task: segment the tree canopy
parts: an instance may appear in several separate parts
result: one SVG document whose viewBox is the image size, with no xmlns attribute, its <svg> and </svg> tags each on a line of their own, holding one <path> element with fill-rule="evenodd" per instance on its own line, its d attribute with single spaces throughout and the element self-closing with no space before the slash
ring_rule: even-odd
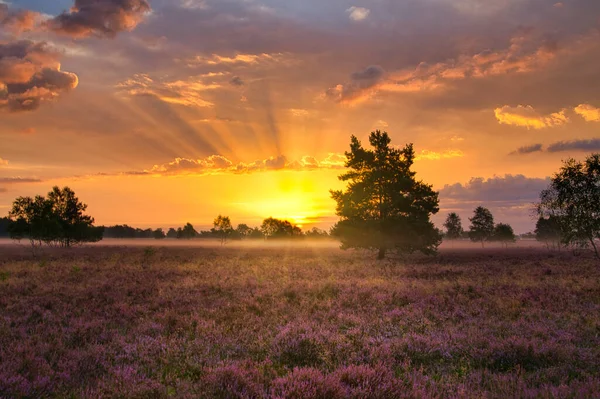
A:
<svg viewBox="0 0 600 399">
<path fill-rule="evenodd" d="M 490 240 L 493 236 L 495 227 L 492 213 L 486 208 L 480 206 L 475 209 L 473 217 L 469 219 L 471 223 L 469 234 L 469 238 L 474 242 L 480 242 L 483 248 L 485 242 Z"/>
<path fill-rule="evenodd" d="M 226 216 L 219 215 L 216 219 L 215 217 L 213 224 L 215 232 L 220 239 L 222 244 L 226 244 L 227 238 L 234 232 L 230 218 Z"/>
<path fill-rule="evenodd" d="M 565 245 L 580 247 L 591 247 L 599 259 L 600 255 L 596 240 L 600 239 L 600 154 L 592 154 L 582 162 L 571 159 L 565 161 L 562 167 L 553 177 L 549 188 L 540 193 L 540 201 L 536 206 L 537 215 L 541 218 L 551 220 L 554 226 L 555 232 L 560 231 L 561 239 Z"/>
<path fill-rule="evenodd" d="M 448 214 L 447 218 L 443 226 L 445 227 L 446 231 L 446 238 L 450 240 L 456 240 L 462 237 L 464 230 L 463 232 L 462 222 L 460 216 L 456 213 L 453 212 Z"/>
<path fill-rule="evenodd" d="M 302 236 L 302 231 L 299 227 L 294 225 L 286 220 L 281 220 L 274 218 L 270 217 L 263 220 L 262 224 L 260 229 L 266 239 L 272 239 L 293 238 Z"/>
<path fill-rule="evenodd" d="M 370 133 L 369 142 L 372 149 L 365 149 L 355 135 L 351 137 L 350 151 L 346 153 L 346 167 L 351 169 L 338 178 L 347 183 L 346 191 L 331 191 L 332 198 L 337 202 L 336 213 L 341 219 L 334 227 L 332 233 L 342 241 L 342 248 L 364 248 L 378 251 L 378 258 L 383 259 L 388 251 L 396 251 L 400 253 L 409 253 L 420 251 L 426 254 L 434 254 L 441 241 L 441 235 L 430 220 L 431 216 L 439 211 L 438 193 L 431 186 L 415 179 L 416 173 L 411 170 L 415 157 L 413 145 L 409 144 L 400 149 L 393 147 L 388 133 L 379 131 Z"/>
<path fill-rule="evenodd" d="M 495 226 L 493 235 L 492 240 L 499 242 L 507 248 L 508 244 L 516 242 L 516 237 L 513 228 L 508 224 L 500 223 Z"/>
<path fill-rule="evenodd" d="M 92 242 L 101 241 L 103 234 L 103 227 L 93 227 L 94 219 L 84 213 L 87 209 L 87 205 L 79 201 L 74 192 L 68 187 L 61 188 L 55 187 L 46 196 L 26 197 L 18 197 L 13 203 L 9 216 L 11 220 L 8 228 L 11 239 L 28 239 L 33 243 L 55 245 L 67 247 L 86 242 Z"/>
</svg>

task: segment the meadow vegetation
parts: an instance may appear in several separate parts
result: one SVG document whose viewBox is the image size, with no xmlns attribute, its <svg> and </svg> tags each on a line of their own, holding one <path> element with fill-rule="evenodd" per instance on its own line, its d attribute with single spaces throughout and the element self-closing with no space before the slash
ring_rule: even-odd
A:
<svg viewBox="0 0 600 399">
<path fill-rule="evenodd" d="M 268 248 L 219 246 L 212 248 L 125 247 L 47 248 L 42 257 L 33 258 L 25 247 L 4 245 L 0 266 L 0 397 L 17 398 L 400 398 L 405 397 L 574 398 L 597 396 L 600 389 L 600 268 L 590 253 L 576 258 L 570 253 L 527 248 L 491 249 L 442 249 L 437 257 L 413 257 L 377 261 L 368 253 L 301 244 Z"/>
</svg>

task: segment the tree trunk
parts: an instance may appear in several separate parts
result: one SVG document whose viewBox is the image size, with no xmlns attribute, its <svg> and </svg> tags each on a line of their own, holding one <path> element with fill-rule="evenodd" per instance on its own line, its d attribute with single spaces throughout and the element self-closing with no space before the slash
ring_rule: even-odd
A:
<svg viewBox="0 0 600 399">
<path fill-rule="evenodd" d="M 377 259 L 380 260 L 381 260 L 385 259 L 386 251 L 386 249 L 384 248 L 379 248 L 379 251 Z"/>
<path fill-rule="evenodd" d="M 598 250 L 598 248 L 593 237 L 590 240 L 592 246 L 596 257 L 598 259 L 600 259 L 600 254 Z"/>
</svg>

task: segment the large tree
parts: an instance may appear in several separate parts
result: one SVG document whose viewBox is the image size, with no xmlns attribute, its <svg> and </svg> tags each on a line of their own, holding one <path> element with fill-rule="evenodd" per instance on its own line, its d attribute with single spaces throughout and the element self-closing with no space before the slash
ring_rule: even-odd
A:
<svg viewBox="0 0 600 399">
<path fill-rule="evenodd" d="M 55 186 L 46 197 L 40 196 L 32 197 L 20 197 L 15 200 L 9 215 L 11 222 L 9 226 L 10 236 L 14 239 L 28 238 L 32 243 L 45 243 L 51 245 L 58 245 L 66 247 L 86 242 L 95 242 L 101 240 L 103 235 L 103 228 L 93 226 L 94 219 L 84 213 L 87 209 L 87 205 L 79 201 L 74 192 L 68 187 L 60 188 Z"/>
<path fill-rule="evenodd" d="M 355 135 L 351 137 L 350 152 L 346 152 L 346 167 L 351 170 L 339 176 L 341 181 L 347 182 L 346 191 L 332 191 L 331 195 L 337 203 L 336 213 L 341 218 L 331 232 L 342 240 L 342 248 L 364 248 L 378 251 L 378 259 L 385 258 L 386 252 L 392 250 L 402 253 L 410 253 L 420 251 L 426 254 L 434 254 L 441 241 L 441 236 L 429 217 L 439 211 L 438 193 L 430 186 L 415 178 L 416 173 L 411 170 L 415 157 L 413 145 L 409 144 L 401 149 L 393 147 L 389 135 L 379 130 L 370 134 L 369 141 L 372 149 L 365 149 Z"/>
<path fill-rule="evenodd" d="M 462 223 L 460 216 L 456 213 L 453 212 L 448 214 L 447 218 L 443 226 L 446 228 L 446 238 L 450 240 L 456 240 L 462 237 L 463 232 Z"/>
<path fill-rule="evenodd" d="M 600 260 L 600 254 L 597 241 L 600 237 L 600 154 L 590 154 L 583 163 L 572 159 L 565 161 L 562 167 L 553 177 L 549 188 L 540 194 L 540 201 L 535 208 L 540 218 L 553 218 L 556 225 L 560 227 L 563 244 L 578 247 L 591 247 L 596 255 Z"/>
<path fill-rule="evenodd" d="M 480 206 L 475 209 L 473 217 L 469 219 L 471 223 L 469 234 L 469 238 L 474 242 L 480 242 L 483 248 L 485 242 L 490 240 L 493 236 L 495 227 L 492 213 L 486 208 Z"/>
<path fill-rule="evenodd" d="M 299 227 L 294 225 L 286 220 L 280 220 L 275 218 L 269 217 L 270 218 L 264 219 L 260 229 L 266 239 L 298 238 L 302 236 L 302 231 Z"/>
</svg>

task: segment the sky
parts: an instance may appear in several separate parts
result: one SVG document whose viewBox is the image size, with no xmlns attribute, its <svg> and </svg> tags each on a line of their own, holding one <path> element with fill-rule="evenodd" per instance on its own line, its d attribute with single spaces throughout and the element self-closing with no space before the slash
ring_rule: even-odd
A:
<svg viewBox="0 0 600 399">
<path fill-rule="evenodd" d="M 313 226 L 327 228 L 337 220 L 329 190 L 344 188 L 339 180 L 351 134 L 366 142 L 371 130 L 387 130 L 394 145 L 415 144 L 417 176 L 440 192 L 440 212 L 433 220 L 440 226 L 448 212 L 458 212 L 466 228 L 475 206 L 488 206 L 498 222 L 510 223 L 519 234 L 533 230 L 532 205 L 563 161 L 600 151 L 600 7 L 598 0 L 327 0 L 17 0 L 0 2 L 0 214 L 6 213 L 17 196 L 45 194 L 55 185 L 72 187 L 99 225 L 126 224 L 147 228 L 179 226 L 189 221 L 200 228 L 209 226 L 218 214 L 229 215 L 234 223 L 257 225 L 266 217 L 286 218 L 306 228 Z"/>
</svg>

